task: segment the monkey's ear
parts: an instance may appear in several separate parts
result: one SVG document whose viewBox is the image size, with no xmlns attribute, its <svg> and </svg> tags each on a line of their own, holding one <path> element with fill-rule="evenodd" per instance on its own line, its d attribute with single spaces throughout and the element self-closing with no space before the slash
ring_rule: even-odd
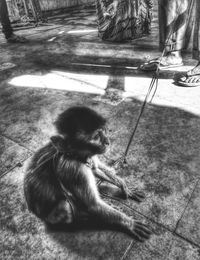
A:
<svg viewBox="0 0 200 260">
<path fill-rule="evenodd" d="M 58 136 L 53 136 L 50 138 L 53 145 L 56 149 L 57 151 L 61 152 L 65 152 L 66 150 L 65 144 L 65 140 L 60 136 L 56 135 Z"/>
</svg>

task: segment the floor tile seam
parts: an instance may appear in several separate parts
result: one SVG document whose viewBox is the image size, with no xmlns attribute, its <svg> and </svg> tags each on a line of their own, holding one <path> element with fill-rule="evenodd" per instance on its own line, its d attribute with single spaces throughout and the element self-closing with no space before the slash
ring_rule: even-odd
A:
<svg viewBox="0 0 200 260">
<path fill-rule="evenodd" d="M 100 90 L 102 90 L 102 88 L 98 86 L 93 83 L 87 82 L 87 80 L 78 79 L 74 79 L 74 78 L 67 75 L 62 75 L 56 72 L 52 73 L 56 75 L 56 76 L 60 76 L 60 78 L 62 78 L 76 81 L 76 82 L 87 85 L 91 87 L 94 87 Z M 108 84 L 107 87 L 105 89 L 109 88 L 108 87 Z"/>
<path fill-rule="evenodd" d="M 4 172 L 0 173 L 0 180 L 5 176 L 11 172 L 15 169 L 17 168 L 21 168 L 25 162 L 26 161 L 33 155 L 29 155 L 31 156 L 28 156 L 24 159 L 18 162 L 8 170 Z"/>
<path fill-rule="evenodd" d="M 167 251 L 164 259 L 167 260 L 169 260 L 169 256 L 170 256 L 171 249 L 175 242 L 175 239 L 174 238 L 178 237 L 178 238 L 195 247 L 199 249 L 200 249 L 200 245 L 199 245 L 188 239 L 180 235 L 169 230 L 168 230 L 173 236 L 174 237 L 172 241 L 170 243 L 170 250 Z M 123 260 L 127 259 L 127 258 L 130 254 L 133 248 L 133 245 L 134 241 L 131 241 L 124 252 L 121 258 L 119 259 L 121 260 Z M 155 246 L 153 248 L 157 250 L 157 251 L 161 250 Z"/>
<path fill-rule="evenodd" d="M 172 234 L 174 237 L 178 237 L 178 238 L 194 247 L 200 249 L 200 244 L 198 244 L 187 238 L 183 236 L 182 235 L 175 232 L 172 232 Z M 176 240 L 174 238 L 171 243 L 170 248 L 172 247 Z M 170 260 L 170 259 L 169 257 L 165 259 L 166 260 Z M 168 255 L 168 257 L 170 254 L 170 250 Z"/>
<path fill-rule="evenodd" d="M 172 232 L 173 234 L 174 235 L 185 241 L 193 246 L 194 246 L 200 249 L 200 244 L 195 243 L 195 242 L 190 239 L 189 239 L 183 235 L 182 235 L 178 233 L 178 228 L 179 224 L 184 217 L 184 215 L 190 203 L 193 198 L 194 192 L 195 192 L 200 181 L 200 176 L 195 183 L 194 187 L 191 193 L 190 198 L 189 198 L 187 203 L 181 215 L 176 224 L 174 231 Z"/>
<path fill-rule="evenodd" d="M 0 136 L 1 136 L 6 139 L 7 139 L 16 144 L 28 151 L 32 153 L 35 152 L 33 150 L 28 148 L 22 144 L 13 139 L 7 135 L 4 134 L 0 132 Z"/>
<path fill-rule="evenodd" d="M 200 249 L 200 244 L 195 243 L 195 242 L 188 238 L 176 232 L 173 232 L 172 234 L 177 237 L 184 241 L 197 248 Z"/>
<path fill-rule="evenodd" d="M 123 255 L 118 259 L 122 260 L 125 260 L 127 256 L 128 256 L 131 251 L 133 246 L 134 240 L 132 240 L 126 248 L 124 252 L 123 251 Z"/>
<path fill-rule="evenodd" d="M 195 183 L 193 187 L 192 191 L 188 200 L 185 206 L 181 215 L 180 216 L 180 217 L 177 221 L 175 228 L 173 232 L 176 233 L 178 228 L 179 224 L 183 218 L 185 213 L 188 208 L 189 205 L 192 200 L 197 187 L 200 181 L 200 178 L 198 178 Z"/>
<path fill-rule="evenodd" d="M 123 203 L 120 199 L 120 201 L 117 199 L 106 195 L 106 197 L 112 200 L 114 200 L 120 202 L 120 204 L 124 206 L 130 210 L 138 215 L 139 215 L 146 219 L 150 222 L 166 230 L 171 233 L 175 232 L 174 231 L 173 229 L 170 229 L 170 227 L 166 225 L 165 225 L 162 223 L 158 222 L 155 220 L 149 217 L 138 210 L 135 209 L 130 206 L 124 202 Z"/>
<path fill-rule="evenodd" d="M 192 245 L 198 248 L 200 248 L 200 245 L 197 244 L 191 240 L 175 232 L 176 231 L 169 228 L 171 227 L 165 226 L 165 225 L 154 220 L 145 215 L 138 211 L 132 208 L 124 203 L 121 203 L 130 209 L 132 211 L 141 216 L 145 218 L 152 223 L 153 223 L 158 226 L 166 230 L 172 234 L 173 236 L 178 237 L 183 240 Z M 129 251 L 128 249 L 128 252 L 126 252 L 128 248 L 127 248 L 124 253 L 125 256 L 128 255 Z M 127 247 L 131 247 L 130 245 Z M 197 181 L 200 181 L 200 177 L 199 180 Z M 126 258 L 121 258 L 124 259 Z"/>
<path fill-rule="evenodd" d="M 130 256 L 130 254 L 133 248 L 134 241 L 132 240 L 124 252 L 124 253 L 120 259 L 120 260 L 124 260 L 127 259 L 128 256 Z M 170 243 L 170 248 L 172 248 L 173 243 L 174 245 L 174 241 L 173 239 Z M 167 251 L 166 253 L 166 257 L 169 256 L 170 251 Z M 151 246 L 158 251 L 160 250 L 160 249 L 154 246 Z M 160 256 L 161 256 L 162 258 L 163 254 L 157 252 L 159 255 Z M 149 247 L 145 246 L 145 242 L 144 243 L 144 247 L 146 247 L 148 250 L 148 248 Z M 166 260 L 168 259 L 166 258 L 165 258 Z M 149 241 L 148 243 L 150 243 Z"/>
</svg>

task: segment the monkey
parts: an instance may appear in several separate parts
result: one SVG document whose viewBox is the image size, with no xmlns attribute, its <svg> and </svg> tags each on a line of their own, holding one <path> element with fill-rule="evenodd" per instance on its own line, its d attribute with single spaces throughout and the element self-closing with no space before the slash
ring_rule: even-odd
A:
<svg viewBox="0 0 200 260">
<path fill-rule="evenodd" d="M 100 194 L 106 194 L 125 199 L 130 198 L 140 202 L 145 198 L 140 192 L 135 192 L 129 189 L 123 179 L 116 175 L 115 171 L 100 160 L 98 156 L 104 154 L 108 149 L 110 145 L 107 130 L 107 120 L 101 115 L 91 108 L 83 106 L 74 106 L 67 109 L 59 115 L 54 123 L 57 131 L 55 135 L 51 137 L 49 142 L 34 154 L 28 166 L 24 179 L 24 193 L 26 202 L 29 210 L 45 223 L 50 225 L 63 224 L 70 226 L 82 219 L 97 219 L 111 226 L 115 225 L 120 228 L 138 241 L 142 242 L 150 238 L 152 233 L 148 226 L 130 217 L 106 203 Z"/>
</svg>

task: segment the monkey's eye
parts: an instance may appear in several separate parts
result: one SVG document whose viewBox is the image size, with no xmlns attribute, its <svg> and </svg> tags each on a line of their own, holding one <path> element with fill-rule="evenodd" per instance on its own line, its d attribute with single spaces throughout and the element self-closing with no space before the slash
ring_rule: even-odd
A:
<svg viewBox="0 0 200 260">
<path fill-rule="evenodd" d="M 99 138 L 99 133 L 98 133 L 93 136 L 93 140 L 98 140 Z"/>
</svg>

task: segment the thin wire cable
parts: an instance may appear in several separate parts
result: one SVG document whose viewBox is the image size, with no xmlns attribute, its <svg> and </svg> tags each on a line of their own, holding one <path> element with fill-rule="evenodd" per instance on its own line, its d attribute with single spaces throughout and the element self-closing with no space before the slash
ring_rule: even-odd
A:
<svg viewBox="0 0 200 260">
<path fill-rule="evenodd" d="M 129 141 L 125 150 L 125 151 L 121 157 L 114 162 L 114 166 L 115 165 L 122 161 L 125 163 L 126 163 L 126 158 L 131 144 L 137 129 L 142 115 L 144 111 L 146 105 L 148 101 L 148 99 L 154 86 L 154 85 L 156 81 L 156 88 L 153 95 L 154 96 L 157 89 L 157 79 L 155 75 L 158 73 L 156 72 L 152 78 L 150 85 L 148 89 L 148 91 L 145 97 L 145 99 L 140 110 L 139 116 L 138 117 L 134 128 L 131 134 Z"/>
<path fill-rule="evenodd" d="M 127 162 L 126 158 L 128 154 L 130 147 L 139 124 L 140 120 L 145 109 L 146 104 L 148 103 L 148 99 L 150 95 L 153 88 L 154 88 L 154 91 L 152 95 L 151 99 L 149 103 L 151 103 L 157 91 L 158 87 L 158 82 L 160 71 L 160 67 L 161 63 L 166 51 L 165 48 L 164 48 L 160 57 L 158 60 L 157 68 L 156 69 L 155 73 L 154 73 L 149 87 L 144 101 L 143 102 L 141 109 L 134 128 L 129 139 L 127 146 L 124 153 L 123 152 L 122 156 L 113 163 L 115 165 L 121 162 L 125 163 Z M 180 14 L 181 2 L 178 7 L 177 14 L 177 15 L 172 23 L 172 27 L 171 25 L 170 31 L 167 38 L 165 42 L 165 44 L 166 46 L 169 42 L 170 38 L 174 32 L 175 26 L 174 26 Z M 188 25 L 189 19 L 189 14 L 186 22 Z M 192 0 L 191 5 L 193 5 L 194 0 Z M 155 84 L 155 89 L 154 87 Z"/>
</svg>

